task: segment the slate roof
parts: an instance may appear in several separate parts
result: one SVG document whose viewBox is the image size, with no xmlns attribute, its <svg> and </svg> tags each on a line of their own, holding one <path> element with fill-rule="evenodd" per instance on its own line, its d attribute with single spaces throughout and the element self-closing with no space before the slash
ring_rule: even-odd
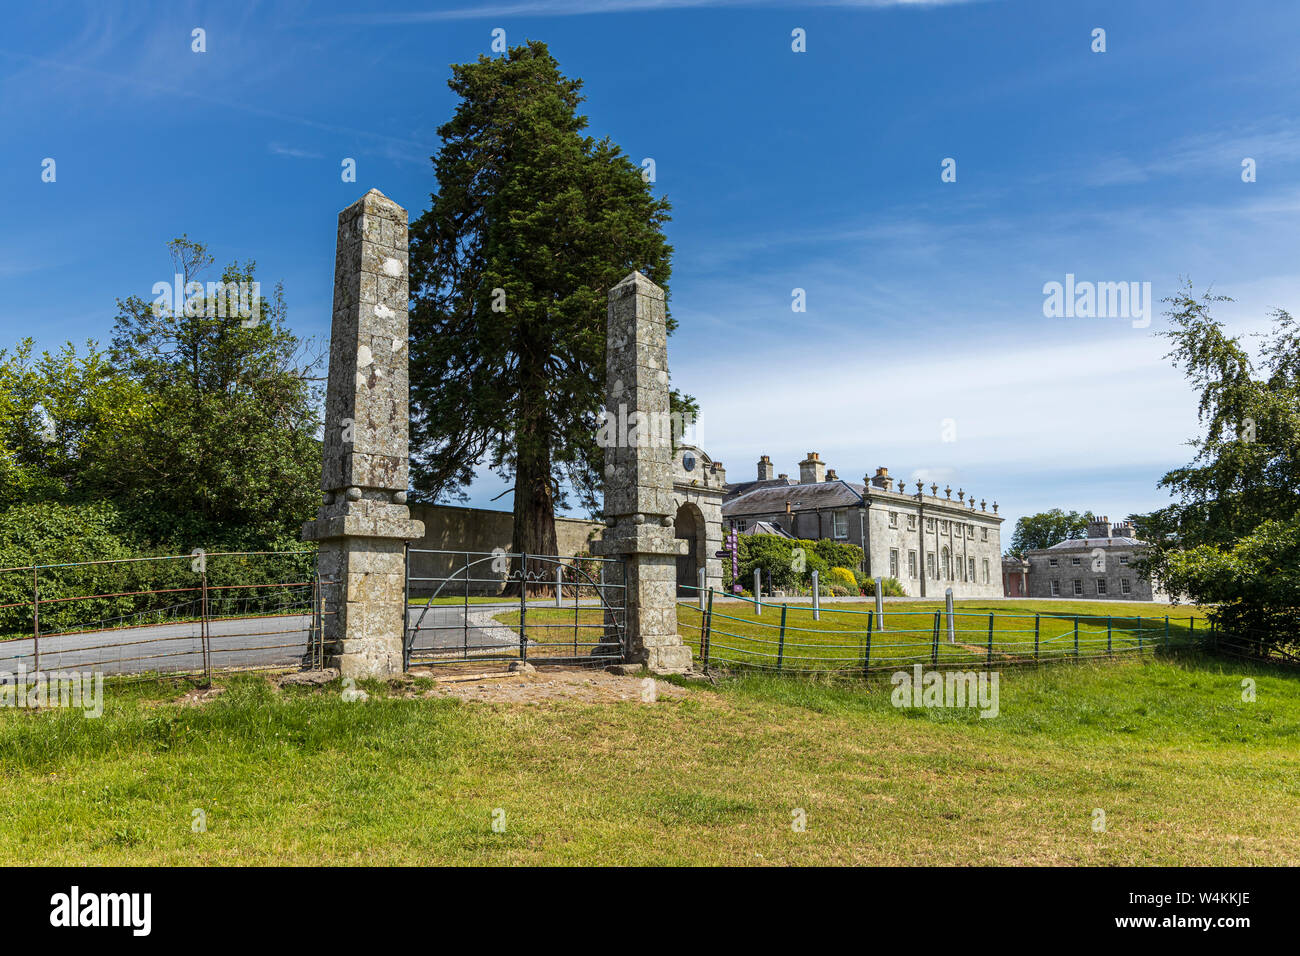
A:
<svg viewBox="0 0 1300 956">
<path fill-rule="evenodd" d="M 1113 537 L 1098 537 L 1078 539 L 1066 539 L 1043 550 L 1059 550 L 1088 549 L 1096 547 L 1116 546 L 1123 547 L 1137 547 L 1144 546 L 1145 542 L 1133 538 L 1121 536 Z"/>
<path fill-rule="evenodd" d="M 723 517 L 734 517 L 750 514 L 784 513 L 786 500 L 790 501 L 792 510 L 803 511 L 825 508 L 856 506 L 862 498 L 862 486 L 855 488 L 851 483 L 839 480 L 806 484 L 778 484 L 774 487 L 759 487 L 723 503 L 722 508 Z"/>
<path fill-rule="evenodd" d="M 778 478 L 729 483 L 725 487 L 725 494 L 724 501 L 729 501 L 759 488 L 796 486 L 797 482 L 787 477 L 783 479 Z"/>
<path fill-rule="evenodd" d="M 778 526 L 770 522 L 760 520 L 755 523 L 752 529 L 740 532 L 740 534 L 763 534 L 774 535 L 779 537 L 792 538 L 792 536 Z"/>
</svg>

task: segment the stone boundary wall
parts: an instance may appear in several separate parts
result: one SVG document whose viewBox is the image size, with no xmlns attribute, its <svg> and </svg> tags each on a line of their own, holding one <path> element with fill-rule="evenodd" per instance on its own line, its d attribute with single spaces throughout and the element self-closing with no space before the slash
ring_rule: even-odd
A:
<svg viewBox="0 0 1300 956">
<path fill-rule="evenodd" d="M 410 509 L 413 517 L 424 522 L 425 536 L 409 545 L 414 550 L 448 550 L 489 553 L 499 548 L 508 553 L 512 549 L 513 513 L 508 511 L 449 505 L 411 504 Z M 564 518 L 556 516 L 557 548 L 561 557 L 591 552 L 591 538 L 604 530 L 604 523 L 583 519 Z M 411 554 L 412 577 L 443 577 L 458 571 L 464 564 L 464 557 Z M 470 584 L 471 596 L 492 596 L 500 593 L 504 586 L 504 575 L 494 574 L 489 561 L 472 568 L 471 577 L 501 578 L 502 583 L 482 582 Z M 439 586 L 437 582 L 412 582 L 411 597 L 426 596 Z M 459 583 L 443 588 L 443 596 L 456 596 L 465 594 L 464 583 Z"/>
</svg>

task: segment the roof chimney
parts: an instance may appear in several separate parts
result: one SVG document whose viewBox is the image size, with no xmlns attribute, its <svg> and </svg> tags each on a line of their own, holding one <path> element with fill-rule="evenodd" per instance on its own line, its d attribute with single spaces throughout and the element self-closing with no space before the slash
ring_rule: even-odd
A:
<svg viewBox="0 0 1300 956">
<path fill-rule="evenodd" d="M 886 467 L 881 466 L 877 468 L 875 476 L 869 479 L 864 479 L 864 482 L 886 491 L 892 491 L 893 480 L 889 475 Z"/>
<path fill-rule="evenodd" d="M 834 469 L 829 469 L 826 473 L 825 480 L 829 482 L 838 480 L 838 477 Z"/>
<path fill-rule="evenodd" d="M 809 452 L 807 458 L 799 463 L 800 471 L 800 484 L 822 483 L 825 476 L 825 464 L 821 460 L 817 452 Z"/>
<path fill-rule="evenodd" d="M 1108 517 L 1104 516 L 1100 516 L 1089 522 L 1087 526 L 1086 537 L 1091 538 L 1106 538 L 1110 536 L 1110 525 Z"/>
<path fill-rule="evenodd" d="M 1113 537 L 1123 537 L 1136 538 L 1136 530 L 1131 520 L 1126 520 L 1115 523 L 1113 527 Z"/>
<path fill-rule="evenodd" d="M 774 473 L 774 468 L 769 455 L 764 454 L 760 458 L 757 465 L 757 477 L 760 481 L 773 479 Z"/>
</svg>

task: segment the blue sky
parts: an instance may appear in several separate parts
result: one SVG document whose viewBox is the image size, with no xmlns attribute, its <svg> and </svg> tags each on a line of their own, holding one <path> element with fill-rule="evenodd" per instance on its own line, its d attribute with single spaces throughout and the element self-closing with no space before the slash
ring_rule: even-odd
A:
<svg viewBox="0 0 1300 956">
<path fill-rule="evenodd" d="M 1235 331 L 1259 329 L 1272 307 L 1300 310 L 1300 63 L 1295 56 L 1300 5 L 1284 2 L 1040 2 L 766 4 L 702 2 L 371 3 L 8 5 L 0 48 L 0 179 L 8 228 L 0 230 L 0 348 L 30 333 L 43 349 L 90 337 L 106 341 L 116 296 L 143 294 L 171 275 L 164 242 L 182 232 L 208 243 L 219 262 L 255 258 L 262 282 L 283 281 L 296 332 L 328 335 L 336 212 L 375 186 L 417 215 L 428 206 L 437 128 L 453 111 L 447 66 L 489 52 L 492 29 L 547 42 L 567 74 L 585 79 L 591 130 L 656 163 L 656 189 L 674 202 L 672 309 L 681 326 L 669 346 L 674 382 L 701 400 L 700 442 L 738 479 L 751 477 L 760 453 L 791 474 L 809 449 L 853 481 L 883 464 L 896 476 L 948 483 L 1000 504 L 1009 520 L 1047 507 L 1091 508 L 1114 518 L 1167 502 L 1154 485 L 1165 469 L 1184 462 L 1196 427 L 1193 396 L 1165 360 L 1160 309 L 1147 329 L 1121 318 L 1045 318 L 1043 287 L 1048 281 L 1149 282 L 1157 299 L 1173 291 L 1181 274 L 1239 300 L 1220 311 Z M 506 486 L 489 474 L 473 487 L 473 503 L 485 505 Z M 343 158 L 357 159 L 358 182 L 341 182 Z M 43 158 L 57 160 L 57 182 L 41 182 Z M 944 158 L 956 159 L 957 182 L 940 181 Z M 206 30 L 207 52 L 191 52 L 193 28 Z M 791 311 L 793 288 L 806 289 L 807 312 Z M 807 53 L 790 50 L 794 28 L 806 30 Z M 1106 53 L 1091 52 L 1093 29 L 1106 30 Z M 1255 159 L 1258 180 L 1243 183 L 1241 161 Z"/>
</svg>

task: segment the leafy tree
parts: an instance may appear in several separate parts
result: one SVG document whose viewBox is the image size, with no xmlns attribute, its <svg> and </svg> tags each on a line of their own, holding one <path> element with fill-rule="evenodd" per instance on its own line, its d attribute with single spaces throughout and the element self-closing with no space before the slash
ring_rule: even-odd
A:
<svg viewBox="0 0 1300 956">
<path fill-rule="evenodd" d="M 1170 355 L 1199 393 L 1198 414 L 1203 433 L 1190 442 L 1197 452 L 1191 464 L 1169 471 L 1159 482 L 1177 497 L 1175 504 L 1140 518 L 1140 527 L 1154 546 L 1141 565 L 1171 592 L 1184 594 L 1197 603 L 1219 603 L 1213 616 L 1227 628 L 1265 631 L 1264 641 L 1294 642 L 1300 615 L 1300 463 L 1300 327 L 1285 310 L 1271 312 L 1272 328 L 1260 335 L 1259 361 L 1210 314 L 1214 303 L 1231 300 L 1207 293 L 1197 298 L 1189 282 L 1169 301 L 1171 328 L 1164 334 L 1174 343 Z"/>
<path fill-rule="evenodd" d="M 0 510 L 22 503 L 53 502 L 72 505 L 95 497 L 95 489 L 87 487 L 86 474 L 96 466 L 95 458 L 108 432 L 138 428 L 143 402 L 139 386 L 112 366 L 108 356 L 92 341 L 87 342 L 84 354 L 69 343 L 53 355 L 47 351 L 35 358 L 32 339 L 23 339 L 11 355 L 0 349 Z"/>
<path fill-rule="evenodd" d="M 135 296 L 119 301 L 112 343 L 112 361 L 140 390 L 142 407 L 132 427 L 105 431 L 83 483 L 118 502 L 135 528 L 152 540 L 173 542 L 181 546 L 259 546 L 296 541 L 301 524 L 312 516 L 318 498 L 321 461 L 317 438 L 320 357 L 285 326 L 287 308 L 280 286 L 264 299 L 255 280 L 255 264 L 234 262 L 224 270 L 219 283 L 187 295 L 179 310 L 162 296 L 152 303 Z M 205 246 L 182 237 L 170 243 L 174 270 L 186 285 L 197 283 L 212 261 Z M 221 290 L 244 289 L 242 313 Z"/>
<path fill-rule="evenodd" d="M 1048 511 L 1022 517 L 1017 521 L 1008 553 L 1021 558 L 1029 551 L 1048 548 L 1064 540 L 1086 537 L 1087 524 L 1095 518 L 1091 511 L 1067 511 L 1057 508 Z"/>
<path fill-rule="evenodd" d="M 565 482 L 588 508 L 595 511 L 603 461 L 596 437 L 604 394 L 606 293 L 632 270 L 640 270 L 662 287 L 668 284 L 671 248 L 662 234 L 670 203 L 654 197 L 638 168 L 609 140 L 584 135 L 588 119 L 577 112 L 582 81 L 565 77 L 543 43 L 530 42 L 501 56 L 453 66 L 449 87 L 462 99 L 452 119 L 438 130 L 443 143 L 434 163 L 439 190 L 411 230 L 411 365 L 413 485 L 420 498 L 460 497 L 481 460 L 514 484 L 514 550 L 555 554 L 555 508 L 567 505 Z M 676 394 L 675 411 L 693 411 L 695 403 Z"/>
</svg>

